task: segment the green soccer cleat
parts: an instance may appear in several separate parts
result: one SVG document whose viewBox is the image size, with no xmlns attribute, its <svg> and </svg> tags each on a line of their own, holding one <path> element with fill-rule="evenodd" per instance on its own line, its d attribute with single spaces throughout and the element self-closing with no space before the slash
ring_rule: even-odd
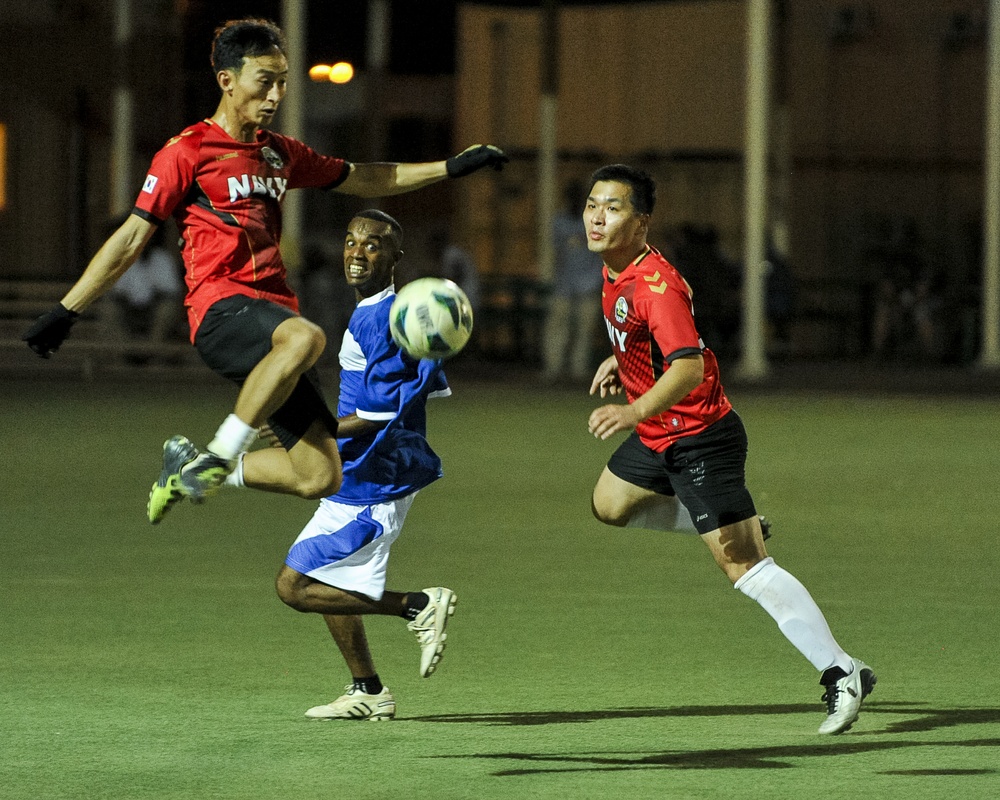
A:
<svg viewBox="0 0 1000 800">
<path fill-rule="evenodd" d="M 193 503 L 198 504 L 216 493 L 236 467 L 237 461 L 225 459 L 210 452 L 206 452 L 197 455 L 195 459 L 181 469 L 179 477 L 179 487 L 184 496 L 188 497 Z"/>
<path fill-rule="evenodd" d="M 185 493 L 180 483 L 180 470 L 187 464 L 195 460 L 199 455 L 199 450 L 185 437 L 176 434 L 163 444 L 163 466 L 159 477 L 150 490 L 147 511 L 149 521 L 153 524 L 158 524 L 171 506 L 183 498 Z"/>
</svg>

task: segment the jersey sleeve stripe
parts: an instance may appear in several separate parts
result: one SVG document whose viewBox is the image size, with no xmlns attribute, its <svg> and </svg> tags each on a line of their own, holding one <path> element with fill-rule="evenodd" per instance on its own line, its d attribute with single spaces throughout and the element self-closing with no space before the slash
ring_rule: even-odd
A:
<svg viewBox="0 0 1000 800">
<path fill-rule="evenodd" d="M 165 220 L 159 218 L 149 212 L 142 209 L 137 206 L 134 206 L 131 213 L 155 225 L 161 225 Z"/>
<path fill-rule="evenodd" d="M 351 173 L 353 166 L 351 162 L 344 161 L 344 168 L 340 176 L 335 180 L 321 187 L 322 190 L 330 190 L 334 189 L 343 183 Z"/>
<path fill-rule="evenodd" d="M 694 355 L 699 355 L 703 352 L 700 348 L 694 347 L 685 347 L 672 352 L 665 358 L 665 363 L 670 364 L 675 360 L 682 357 Z"/>
</svg>

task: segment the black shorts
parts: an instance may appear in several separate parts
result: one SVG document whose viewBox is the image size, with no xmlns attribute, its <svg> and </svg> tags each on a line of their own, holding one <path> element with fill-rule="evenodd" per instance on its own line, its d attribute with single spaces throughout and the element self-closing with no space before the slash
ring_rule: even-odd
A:
<svg viewBox="0 0 1000 800">
<path fill-rule="evenodd" d="M 282 322 L 297 315 L 292 311 L 273 302 L 238 295 L 219 300 L 210 307 L 197 332 L 194 344 L 203 361 L 215 372 L 241 386 L 254 368 L 272 350 L 272 333 Z M 321 391 L 317 370 L 311 369 L 302 375 L 289 398 L 268 420 L 269 426 L 287 450 L 294 446 L 317 419 L 323 420 L 334 437 L 337 431 L 336 417 L 328 407 Z"/>
<path fill-rule="evenodd" d="M 745 485 L 745 464 L 748 446 L 746 432 L 741 419 L 734 410 L 702 432 L 678 441 L 659 454 L 642 443 L 637 433 L 633 433 L 613 454 L 607 465 L 610 472 L 624 481 L 663 495 L 676 496 L 687 508 L 698 532 L 702 534 L 756 516 L 756 510 L 751 496 Z"/>
</svg>

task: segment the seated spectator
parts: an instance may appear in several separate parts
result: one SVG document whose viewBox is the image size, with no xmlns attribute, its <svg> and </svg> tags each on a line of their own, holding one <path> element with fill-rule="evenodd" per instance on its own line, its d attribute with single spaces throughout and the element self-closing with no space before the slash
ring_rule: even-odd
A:
<svg viewBox="0 0 1000 800">
<path fill-rule="evenodd" d="M 164 225 L 157 228 L 147 247 L 135 262 L 114 285 L 109 293 L 115 309 L 116 320 L 125 341 L 151 345 L 141 351 L 126 354 L 126 361 L 133 364 L 146 364 L 154 355 L 155 346 L 168 341 L 173 337 L 183 311 L 182 301 L 184 290 L 180 268 L 175 258 L 164 245 Z M 115 230 L 121 223 L 121 219 L 110 223 L 110 231 Z"/>
</svg>

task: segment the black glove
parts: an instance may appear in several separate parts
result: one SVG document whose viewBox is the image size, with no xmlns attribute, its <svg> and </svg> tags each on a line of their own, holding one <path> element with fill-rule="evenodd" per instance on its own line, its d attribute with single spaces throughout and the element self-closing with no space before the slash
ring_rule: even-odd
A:
<svg viewBox="0 0 1000 800">
<path fill-rule="evenodd" d="M 37 319 L 34 323 L 21 337 L 35 353 L 44 358 L 49 358 L 62 344 L 69 334 L 73 324 L 80 315 L 76 312 L 68 310 L 59 302 L 54 308 Z"/>
<path fill-rule="evenodd" d="M 473 145 L 457 155 L 447 159 L 446 163 L 448 176 L 452 178 L 464 177 L 486 166 L 490 166 L 495 170 L 500 171 L 509 160 L 508 156 L 500 149 L 492 145 Z"/>
</svg>

